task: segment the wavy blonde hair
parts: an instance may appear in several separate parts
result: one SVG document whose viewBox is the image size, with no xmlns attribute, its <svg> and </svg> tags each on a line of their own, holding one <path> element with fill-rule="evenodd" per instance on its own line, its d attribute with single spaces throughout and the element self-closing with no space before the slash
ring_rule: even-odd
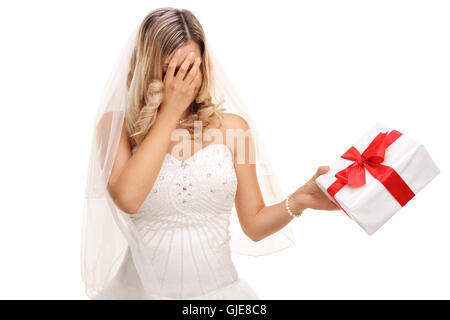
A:
<svg viewBox="0 0 450 320">
<path fill-rule="evenodd" d="M 140 25 L 134 49 L 130 63 L 130 69 L 127 81 L 129 96 L 126 114 L 126 127 L 128 131 L 132 147 L 139 145 L 145 137 L 156 118 L 159 107 L 163 100 L 163 63 L 168 56 L 179 47 L 191 40 L 195 41 L 201 48 L 202 61 L 201 65 L 203 75 L 202 84 L 196 97 L 189 107 L 191 111 L 186 121 L 179 125 L 193 133 L 194 121 L 202 121 L 202 128 L 206 128 L 216 116 L 221 124 L 222 122 L 224 108 L 219 108 L 223 101 L 214 104 L 211 97 L 212 83 L 212 69 L 211 60 L 204 32 L 199 22 L 191 12 L 185 9 L 167 8 L 159 8 L 149 13 Z"/>
</svg>

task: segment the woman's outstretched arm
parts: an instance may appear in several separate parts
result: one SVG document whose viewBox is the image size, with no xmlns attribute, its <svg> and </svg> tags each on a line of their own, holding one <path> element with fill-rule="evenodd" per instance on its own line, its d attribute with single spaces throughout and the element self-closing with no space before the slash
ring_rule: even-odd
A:
<svg viewBox="0 0 450 320">
<path fill-rule="evenodd" d="M 266 206 L 258 183 L 255 164 L 248 161 L 250 152 L 249 150 L 254 147 L 252 140 L 247 137 L 245 144 L 246 161 L 237 161 L 238 151 L 234 151 L 235 156 L 234 160 L 238 183 L 235 200 L 236 209 L 241 226 L 245 234 L 255 241 L 259 241 L 283 228 L 286 225 L 294 218 L 287 212 L 284 201 L 278 203 L 270 206 Z M 322 210 L 338 210 L 339 208 L 323 194 L 314 181 L 318 176 L 325 173 L 329 170 L 329 166 L 321 166 L 310 180 L 296 190 L 289 199 L 289 206 L 292 212 L 297 213 L 302 211 L 308 208 Z M 240 129 L 246 132 L 249 128 L 247 122 L 239 116 L 234 115 L 227 117 L 227 128 Z"/>
</svg>

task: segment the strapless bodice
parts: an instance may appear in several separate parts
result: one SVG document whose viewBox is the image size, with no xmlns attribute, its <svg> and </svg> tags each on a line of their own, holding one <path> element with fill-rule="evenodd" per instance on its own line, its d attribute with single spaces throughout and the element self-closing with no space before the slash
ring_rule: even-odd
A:
<svg viewBox="0 0 450 320">
<path fill-rule="evenodd" d="M 154 268 L 163 285 L 164 294 L 170 297 L 179 298 L 202 295 L 237 281 L 238 275 L 232 262 L 229 244 L 229 220 L 234 201 L 237 185 L 237 179 L 231 150 L 225 144 L 210 144 L 183 161 L 167 153 L 157 178 L 152 189 L 136 214 L 130 216 L 146 248 L 152 252 Z"/>
</svg>

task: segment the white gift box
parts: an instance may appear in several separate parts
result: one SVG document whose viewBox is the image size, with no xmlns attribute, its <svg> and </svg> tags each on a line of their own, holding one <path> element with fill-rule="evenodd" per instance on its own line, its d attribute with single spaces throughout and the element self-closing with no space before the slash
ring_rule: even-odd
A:
<svg viewBox="0 0 450 320">
<path fill-rule="evenodd" d="M 346 168 L 356 161 L 339 158 L 334 164 L 330 165 L 330 170 L 316 179 L 316 183 L 329 199 L 336 203 L 369 234 L 373 234 L 402 207 L 399 203 L 380 181 L 375 178 L 365 168 L 365 184 L 359 187 L 343 186 L 334 196 L 335 202 L 326 190 L 337 180 L 335 174 Z M 394 169 L 409 187 L 415 195 L 437 175 L 440 171 L 426 150 L 425 147 L 403 134 L 386 149 L 383 164 Z M 362 154 L 363 152 L 380 132 L 390 132 L 394 130 L 378 123 L 371 129 L 353 146 Z"/>
</svg>

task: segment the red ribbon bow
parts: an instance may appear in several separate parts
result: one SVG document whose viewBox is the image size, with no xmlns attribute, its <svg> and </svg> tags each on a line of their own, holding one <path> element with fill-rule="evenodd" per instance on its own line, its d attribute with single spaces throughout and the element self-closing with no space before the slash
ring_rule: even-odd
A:
<svg viewBox="0 0 450 320">
<path fill-rule="evenodd" d="M 403 134 L 393 129 L 390 133 L 379 133 L 375 138 L 363 152 L 362 154 L 353 146 L 342 155 L 342 158 L 355 161 L 343 170 L 339 171 L 335 176 L 337 179 L 327 190 L 331 197 L 338 203 L 334 197 L 336 193 L 346 185 L 353 187 L 360 187 L 365 185 L 365 169 L 375 178 L 381 182 L 402 207 L 414 197 L 414 193 L 400 176 L 393 168 L 383 165 L 386 149 Z M 340 208 L 348 215 L 342 207 Z"/>
</svg>

